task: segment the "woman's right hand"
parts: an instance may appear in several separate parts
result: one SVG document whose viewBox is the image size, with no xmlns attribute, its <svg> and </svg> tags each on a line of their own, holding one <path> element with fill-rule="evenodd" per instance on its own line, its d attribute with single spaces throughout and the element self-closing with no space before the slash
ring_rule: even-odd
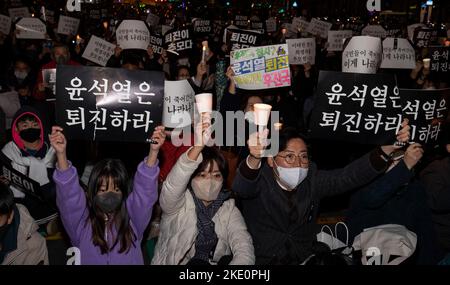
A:
<svg viewBox="0 0 450 285">
<path fill-rule="evenodd" d="M 256 132 L 252 134 L 249 136 L 249 140 L 247 142 L 249 150 L 251 157 L 255 158 L 256 159 L 261 159 L 264 151 L 267 146 L 267 139 L 269 131 L 268 129 L 263 130 L 265 131 L 260 132 Z"/>
<path fill-rule="evenodd" d="M 53 126 L 51 135 L 49 135 L 49 137 L 51 145 L 55 150 L 57 154 L 65 154 L 66 152 L 67 142 L 65 137 L 63 133 L 62 134 L 63 129 L 61 127 L 57 126 Z"/>
</svg>

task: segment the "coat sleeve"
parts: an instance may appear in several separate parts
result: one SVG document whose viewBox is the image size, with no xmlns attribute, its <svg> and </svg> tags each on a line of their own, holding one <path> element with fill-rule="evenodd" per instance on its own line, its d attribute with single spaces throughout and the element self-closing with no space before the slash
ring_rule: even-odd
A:
<svg viewBox="0 0 450 285">
<path fill-rule="evenodd" d="M 344 168 L 328 171 L 317 171 L 316 184 L 317 190 L 320 198 L 324 197 L 337 195 L 362 186 L 368 183 L 385 170 L 374 166 L 374 160 L 379 158 L 373 158 L 376 156 L 375 152 L 371 152 L 354 161 L 345 167 Z M 377 160 L 375 164 L 380 164 Z"/>
<path fill-rule="evenodd" d="M 176 163 L 168 175 L 166 179 L 163 184 L 159 201 L 162 211 L 167 214 L 170 215 L 175 213 L 184 206 L 185 202 L 185 192 L 188 186 L 189 181 L 191 176 L 203 159 L 203 156 L 200 154 L 199 158 L 195 161 L 189 159 L 187 154 L 189 150 L 180 156 Z"/>
<path fill-rule="evenodd" d="M 422 182 L 425 187 L 428 198 L 428 203 L 430 207 L 433 211 L 441 212 L 445 212 L 450 211 L 450 186 L 448 182 L 448 177 L 446 183 L 445 175 L 450 175 L 448 172 L 446 174 L 446 168 L 439 161 L 435 161 L 423 170 L 420 177 Z"/>
<path fill-rule="evenodd" d="M 64 227 L 72 241 L 75 246 L 79 244 L 80 236 L 82 234 L 82 224 L 85 223 L 88 216 L 88 211 L 85 193 L 80 185 L 76 168 L 69 162 L 69 167 L 67 170 L 63 171 L 56 169 L 53 176 L 54 181 L 56 185 L 56 201 Z"/>
<path fill-rule="evenodd" d="M 248 231 L 244 220 L 242 215 L 239 210 L 235 207 L 233 207 L 230 216 L 228 224 L 228 235 L 229 243 L 233 255 L 233 259 L 231 260 L 230 265 L 255 265 L 255 259 L 253 243 L 251 236 Z"/>
<path fill-rule="evenodd" d="M 137 236 L 142 236 L 151 218 L 153 208 L 158 196 L 158 179 L 159 171 L 158 162 L 154 165 L 150 167 L 145 164 L 146 159 L 139 164 L 133 183 L 133 190 L 128 197 L 126 201 L 127 209 L 131 220 L 137 231 Z"/>
</svg>

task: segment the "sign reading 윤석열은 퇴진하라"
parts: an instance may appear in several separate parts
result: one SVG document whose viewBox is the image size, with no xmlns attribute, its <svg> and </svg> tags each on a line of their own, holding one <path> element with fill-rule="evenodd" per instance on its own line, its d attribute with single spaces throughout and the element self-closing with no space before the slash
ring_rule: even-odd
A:
<svg viewBox="0 0 450 285">
<path fill-rule="evenodd" d="M 264 46 L 238 50 L 231 52 L 231 66 L 235 74 L 235 82 L 240 89 L 254 90 L 290 86 L 291 82 L 290 77 L 289 61 L 288 56 L 287 44 Z"/>
<path fill-rule="evenodd" d="M 145 142 L 157 124 L 161 123 L 162 117 L 164 90 L 164 73 L 154 71 L 131 71 L 123 69 L 96 67 L 82 67 L 58 65 L 57 70 L 57 82 L 56 115 L 58 124 L 64 128 L 65 133 L 68 138 L 90 140 L 127 141 Z"/>
</svg>

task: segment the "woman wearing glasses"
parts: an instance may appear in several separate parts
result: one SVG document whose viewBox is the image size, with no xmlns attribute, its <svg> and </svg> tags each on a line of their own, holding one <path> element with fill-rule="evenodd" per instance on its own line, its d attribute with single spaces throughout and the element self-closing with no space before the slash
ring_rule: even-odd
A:
<svg viewBox="0 0 450 285">
<path fill-rule="evenodd" d="M 320 200 L 325 197 L 336 195 L 363 185 L 369 182 L 386 169 L 389 159 L 389 155 L 397 148 L 393 146 L 385 146 L 379 147 L 366 155 L 356 160 L 344 168 L 330 171 L 324 171 L 318 170 L 315 164 L 309 160 L 307 146 L 304 137 L 293 129 L 288 128 L 280 131 L 279 144 L 279 152 L 273 157 L 268 157 L 266 162 L 262 162 L 262 154 L 265 148 L 263 144 L 267 132 L 251 134 L 249 141 L 250 155 L 240 165 L 235 178 L 232 189 L 242 201 L 243 215 L 252 238 L 256 257 L 255 264 L 299 264 L 311 255 L 316 231 L 316 221 Z M 396 137 L 399 142 L 407 142 L 410 134 L 407 119 L 402 124 L 402 128 Z"/>
</svg>

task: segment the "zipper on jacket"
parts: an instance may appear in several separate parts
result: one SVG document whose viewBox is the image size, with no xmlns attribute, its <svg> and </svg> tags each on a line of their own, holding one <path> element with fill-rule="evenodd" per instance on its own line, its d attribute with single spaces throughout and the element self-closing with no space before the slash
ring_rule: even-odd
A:
<svg viewBox="0 0 450 285">
<path fill-rule="evenodd" d="M 105 243 L 106 241 L 108 247 L 109 247 L 108 244 L 108 220 L 109 220 L 107 215 L 105 213 L 105 220 L 104 218 L 105 226 L 105 230 L 104 235 Z"/>
</svg>

